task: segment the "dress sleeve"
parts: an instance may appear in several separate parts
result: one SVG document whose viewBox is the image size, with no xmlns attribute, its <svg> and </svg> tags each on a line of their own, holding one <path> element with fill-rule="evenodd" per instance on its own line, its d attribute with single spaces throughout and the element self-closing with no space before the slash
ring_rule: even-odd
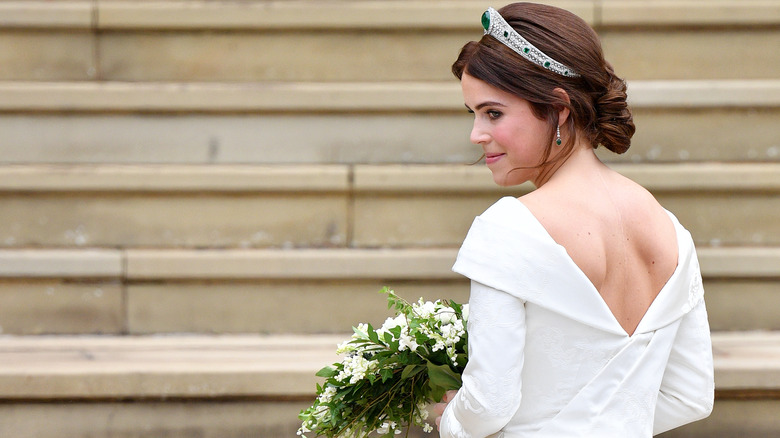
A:
<svg viewBox="0 0 780 438">
<path fill-rule="evenodd" d="M 523 365 L 526 330 L 525 317 L 525 304 L 520 298 L 472 280 L 469 304 L 468 335 L 469 360 L 463 374 L 463 385 L 458 391 L 456 396 L 447 406 L 440 424 L 440 437 L 445 438 L 475 438 L 488 436 L 502 429 L 510 420 L 520 406 L 521 396 L 521 373 Z"/>
<path fill-rule="evenodd" d="M 706 417 L 712 412 L 714 395 L 714 376 L 712 351 L 709 326 L 704 302 L 702 299 L 692 310 L 683 317 L 672 349 L 659 391 L 654 418 L 653 433 L 655 435 Z"/>
</svg>

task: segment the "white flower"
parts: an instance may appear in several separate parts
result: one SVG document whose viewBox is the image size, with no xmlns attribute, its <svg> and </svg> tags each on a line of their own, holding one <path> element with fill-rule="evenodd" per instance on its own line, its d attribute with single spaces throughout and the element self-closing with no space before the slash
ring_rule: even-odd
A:
<svg viewBox="0 0 780 438">
<path fill-rule="evenodd" d="M 329 407 L 325 405 L 320 405 L 313 414 L 314 418 L 316 418 L 320 423 L 329 413 Z"/>
<path fill-rule="evenodd" d="M 407 327 L 407 320 L 405 314 L 401 314 L 393 318 L 387 318 L 385 324 L 383 324 L 383 328 L 390 329 L 398 326 L 403 327 Z"/>
<path fill-rule="evenodd" d="M 428 423 L 425 423 L 423 427 L 423 431 L 426 433 L 430 433 L 433 431 L 433 427 Z"/>
<path fill-rule="evenodd" d="M 453 321 L 457 319 L 454 310 L 448 307 L 445 307 L 438 311 L 436 315 L 436 319 L 443 324 L 449 324 L 453 322 Z"/>
<path fill-rule="evenodd" d="M 366 359 L 361 355 L 356 355 L 345 358 L 342 362 L 344 369 L 335 377 L 339 381 L 343 381 L 349 377 L 349 384 L 354 384 L 364 378 L 367 372 L 371 369 L 375 369 L 377 365 L 377 361 L 370 361 Z"/>
<path fill-rule="evenodd" d="M 403 328 L 407 328 L 407 320 L 405 315 L 401 314 L 394 318 L 388 317 L 380 329 L 376 330 L 376 331 L 380 338 L 384 337 L 384 333 L 388 332 L 392 329 L 399 326 Z"/>
<path fill-rule="evenodd" d="M 429 413 L 426 406 L 422 404 L 417 406 L 421 420 L 425 420 L 429 417 Z"/>
<path fill-rule="evenodd" d="M 338 344 L 336 352 L 338 354 L 342 354 L 352 352 L 357 350 L 357 348 L 354 344 L 350 344 L 351 340 L 348 340 Z M 355 336 L 354 334 L 353 337 Z"/>
<path fill-rule="evenodd" d="M 352 336 L 352 339 L 368 339 L 368 334 L 367 336 L 368 328 L 368 324 L 363 323 L 359 323 L 357 327 L 355 329 L 354 327 L 354 332 Z"/>
<path fill-rule="evenodd" d="M 302 438 L 306 438 L 304 434 L 312 431 L 306 426 L 311 425 L 307 422 L 306 422 L 302 424 L 300 429 L 297 431 L 297 435 L 301 436 Z"/>
<path fill-rule="evenodd" d="M 330 402 L 337 391 L 336 387 L 331 385 L 328 385 L 325 389 L 322 394 L 320 394 L 318 398 L 321 403 L 326 403 Z"/>
<path fill-rule="evenodd" d="M 386 434 L 390 429 L 390 425 L 386 422 L 384 422 L 376 431 L 377 434 L 382 435 Z"/>
<path fill-rule="evenodd" d="M 419 315 L 423 318 L 429 318 L 436 313 L 436 304 L 432 302 L 428 301 L 429 302 L 423 302 L 421 297 L 417 304 L 412 305 L 414 312 Z"/>
<path fill-rule="evenodd" d="M 462 307 L 462 316 L 464 321 L 468 321 L 469 311 L 469 304 L 464 304 Z"/>
<path fill-rule="evenodd" d="M 404 351 L 407 347 L 411 351 L 415 351 L 419 345 L 414 338 L 409 335 L 408 331 L 404 330 L 401 334 L 399 341 L 399 351 Z"/>
</svg>

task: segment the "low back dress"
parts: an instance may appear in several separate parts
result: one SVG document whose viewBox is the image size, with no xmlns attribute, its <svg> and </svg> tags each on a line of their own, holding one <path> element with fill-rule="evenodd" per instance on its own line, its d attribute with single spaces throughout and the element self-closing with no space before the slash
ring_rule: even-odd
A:
<svg viewBox="0 0 780 438">
<path fill-rule="evenodd" d="M 568 255 L 564 247 L 556 243 L 525 205 L 514 197 L 504 197 L 475 219 L 459 252 L 453 270 L 471 279 L 470 314 L 468 323 L 469 361 L 463 375 L 463 385 L 445 410 L 440 427 L 440 437 L 560 438 L 564 437 L 623 438 L 648 437 L 708 416 L 712 409 L 714 389 L 712 351 L 700 271 L 691 235 L 670 212 L 678 243 L 678 262 L 675 270 L 630 336 L 621 326 L 593 284 Z"/>
</svg>

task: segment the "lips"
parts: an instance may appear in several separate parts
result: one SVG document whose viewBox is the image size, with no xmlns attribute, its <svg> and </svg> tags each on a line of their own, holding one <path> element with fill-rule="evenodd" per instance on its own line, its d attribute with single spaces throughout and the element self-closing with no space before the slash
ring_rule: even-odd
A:
<svg viewBox="0 0 780 438">
<path fill-rule="evenodd" d="M 496 162 L 500 160 L 506 154 L 502 153 L 486 153 L 485 156 L 485 161 L 488 165 Z"/>
</svg>

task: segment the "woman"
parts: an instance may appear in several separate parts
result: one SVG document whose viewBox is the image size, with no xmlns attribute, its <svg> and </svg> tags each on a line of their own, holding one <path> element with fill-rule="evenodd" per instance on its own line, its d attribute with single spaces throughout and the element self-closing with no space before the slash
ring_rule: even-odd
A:
<svg viewBox="0 0 780 438">
<path fill-rule="evenodd" d="M 567 11 L 543 5 L 516 2 L 497 11 L 489 9 L 482 18 L 485 37 L 465 45 L 452 69 L 461 82 L 465 105 L 475 118 L 470 140 L 483 148 L 485 160 L 497 185 L 508 186 L 531 181 L 537 190 L 519 198 L 504 197 L 477 218 L 462 246 L 453 269 L 471 279 L 469 334 L 470 357 L 460 390 L 450 392 L 436 408 L 441 437 L 648 437 L 702 418 L 712 411 L 714 384 L 711 346 L 698 262 L 690 234 L 646 190 L 602 164 L 593 151 L 599 145 L 619 154 L 627 150 L 635 128 L 626 101 L 626 86 L 603 57 L 598 37 L 585 22 Z"/>
</svg>

